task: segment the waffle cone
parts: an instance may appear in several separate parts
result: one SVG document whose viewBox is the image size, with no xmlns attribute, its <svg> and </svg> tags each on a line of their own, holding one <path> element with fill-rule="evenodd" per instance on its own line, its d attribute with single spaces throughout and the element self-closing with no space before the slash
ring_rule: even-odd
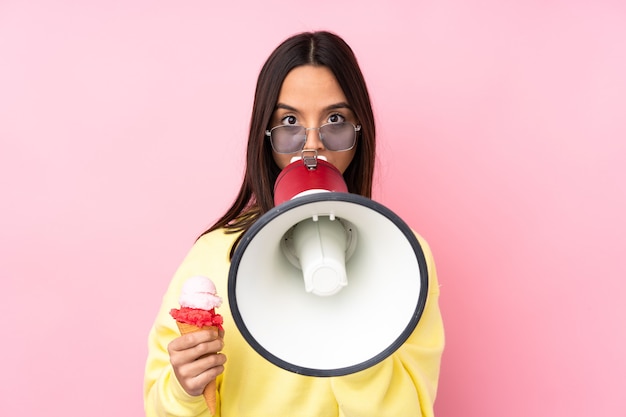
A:
<svg viewBox="0 0 626 417">
<path fill-rule="evenodd" d="M 212 415 L 214 415 L 216 410 L 216 380 L 214 379 L 208 383 L 203 392 L 204 397 L 208 407 Z M 177 325 L 181 334 L 182 335 L 202 330 L 209 329 L 216 326 L 208 326 L 200 327 L 186 323 L 176 321 Z"/>
</svg>

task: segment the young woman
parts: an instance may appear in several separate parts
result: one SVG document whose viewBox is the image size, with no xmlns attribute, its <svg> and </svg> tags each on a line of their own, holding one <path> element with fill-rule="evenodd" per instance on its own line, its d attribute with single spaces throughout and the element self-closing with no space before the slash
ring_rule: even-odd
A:
<svg viewBox="0 0 626 417">
<path fill-rule="evenodd" d="M 177 307 L 182 285 L 187 278 L 198 275 L 210 277 L 215 283 L 219 294 L 226 296 L 230 259 L 242 234 L 262 215 L 273 207 L 273 186 L 280 171 L 304 149 L 316 151 L 341 172 L 351 193 L 370 197 L 375 158 L 375 125 L 367 88 L 353 52 L 341 38 L 329 32 L 300 33 L 286 40 L 270 55 L 259 75 L 255 96 L 248 141 L 245 176 L 237 197 L 225 214 L 199 238 L 176 273 L 164 297 L 162 305 L 149 336 L 149 349 L 145 377 L 145 410 L 147 416 L 210 416 L 202 392 L 209 382 L 217 377 L 218 397 L 216 415 L 228 417 L 293 416 L 305 417 L 432 416 L 444 339 L 443 327 L 438 304 L 439 289 L 432 257 L 427 244 L 418 236 L 425 255 L 429 274 L 429 293 L 419 324 L 405 343 L 388 358 L 366 370 L 339 377 L 312 377 L 295 374 L 271 364 L 256 353 L 246 342 L 235 326 L 226 301 L 219 312 L 224 316 L 225 335 L 208 330 L 181 336 L 168 311 Z"/>
</svg>

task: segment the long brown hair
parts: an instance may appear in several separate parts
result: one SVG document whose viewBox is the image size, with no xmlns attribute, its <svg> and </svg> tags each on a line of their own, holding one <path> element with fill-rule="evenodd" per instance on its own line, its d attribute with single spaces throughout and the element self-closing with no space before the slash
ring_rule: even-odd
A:
<svg viewBox="0 0 626 417">
<path fill-rule="evenodd" d="M 375 123 L 369 95 L 366 84 L 353 51 L 343 39 L 332 33 L 324 31 L 300 33 L 287 39 L 274 50 L 265 63 L 258 77 L 250 125 L 244 179 L 236 199 L 226 213 L 209 228 L 203 234 L 223 227 L 227 233 L 245 232 L 257 219 L 273 207 L 273 187 L 280 170 L 273 158 L 271 146 L 265 135 L 275 108 L 283 81 L 289 72 L 298 66 L 307 65 L 325 66 L 331 70 L 343 91 L 359 123 L 362 127 L 358 141 L 354 158 L 344 173 L 344 179 L 350 192 L 367 197 L 371 197 L 375 155 Z M 231 250 L 231 258 L 236 246 L 236 243 Z"/>
</svg>

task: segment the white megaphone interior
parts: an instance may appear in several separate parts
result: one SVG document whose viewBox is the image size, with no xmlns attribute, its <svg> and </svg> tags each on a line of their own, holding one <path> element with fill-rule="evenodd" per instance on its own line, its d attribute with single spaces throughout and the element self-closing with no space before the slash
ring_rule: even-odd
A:
<svg viewBox="0 0 626 417">
<path fill-rule="evenodd" d="M 287 231 L 281 240 L 281 248 L 286 258 L 294 266 L 302 271 L 305 291 L 320 296 L 330 296 L 335 294 L 348 284 L 345 263 L 354 251 L 356 236 L 354 229 L 347 221 L 337 219 L 333 212 L 326 215 L 314 215 L 310 218 L 302 220 Z M 296 196 L 292 200 L 328 190 L 309 190 Z"/>
<path fill-rule="evenodd" d="M 356 242 L 356 235 L 349 222 L 337 219 L 332 212 L 327 215 L 315 215 L 298 223 L 288 230 L 281 240 L 281 247 L 285 256 L 291 264 L 302 271 L 305 291 L 320 296 L 330 296 L 335 294 L 348 284 L 345 268 L 346 259 L 352 255 Z M 292 197 L 294 199 L 322 192 L 330 192 L 324 189 L 308 189 Z M 315 155 L 315 159 L 327 160 L 324 156 Z M 289 163 L 302 159 L 302 157 L 293 157 Z"/>
<path fill-rule="evenodd" d="M 298 195 L 299 205 L 278 214 L 262 227 L 248 243 L 239 263 L 236 294 L 240 313 L 248 331 L 265 350 L 281 360 L 299 367 L 324 370 L 330 370 L 351 367 L 371 360 L 389 349 L 406 330 L 414 316 L 419 300 L 421 284 L 419 266 L 414 249 L 402 230 L 386 216 L 366 205 L 322 198 L 333 193 Z M 315 219 L 341 226 L 329 234 L 329 240 L 335 239 L 335 232 L 347 230 L 339 220 L 348 224 L 353 236 L 358 235 L 358 244 L 349 244 L 350 240 L 337 239 L 334 258 L 339 265 L 343 254 L 345 261 L 343 267 L 349 284 L 331 296 L 319 296 L 304 289 L 301 270 L 286 255 L 283 240 L 295 226 Z M 301 259 L 308 249 L 303 248 L 294 255 Z M 344 256 L 349 246 L 352 256 Z"/>
</svg>

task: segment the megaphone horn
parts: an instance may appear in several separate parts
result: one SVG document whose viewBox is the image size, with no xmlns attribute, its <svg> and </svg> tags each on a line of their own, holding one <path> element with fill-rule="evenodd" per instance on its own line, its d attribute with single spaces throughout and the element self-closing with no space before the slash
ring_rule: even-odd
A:
<svg viewBox="0 0 626 417">
<path fill-rule="evenodd" d="M 272 363 L 291 372 L 313 376 L 338 376 L 360 371 L 382 361 L 398 349 L 412 333 L 424 309 L 428 286 L 428 275 L 424 255 L 417 239 L 409 227 L 392 211 L 368 198 L 349 193 L 342 175 L 333 165 L 320 158 L 304 158 L 290 164 L 282 170 L 275 184 L 275 207 L 259 218 L 244 235 L 234 253 L 229 273 L 228 294 L 233 319 L 245 340 L 261 355 Z M 372 328 L 377 330 L 377 338 L 370 338 Z"/>
</svg>

